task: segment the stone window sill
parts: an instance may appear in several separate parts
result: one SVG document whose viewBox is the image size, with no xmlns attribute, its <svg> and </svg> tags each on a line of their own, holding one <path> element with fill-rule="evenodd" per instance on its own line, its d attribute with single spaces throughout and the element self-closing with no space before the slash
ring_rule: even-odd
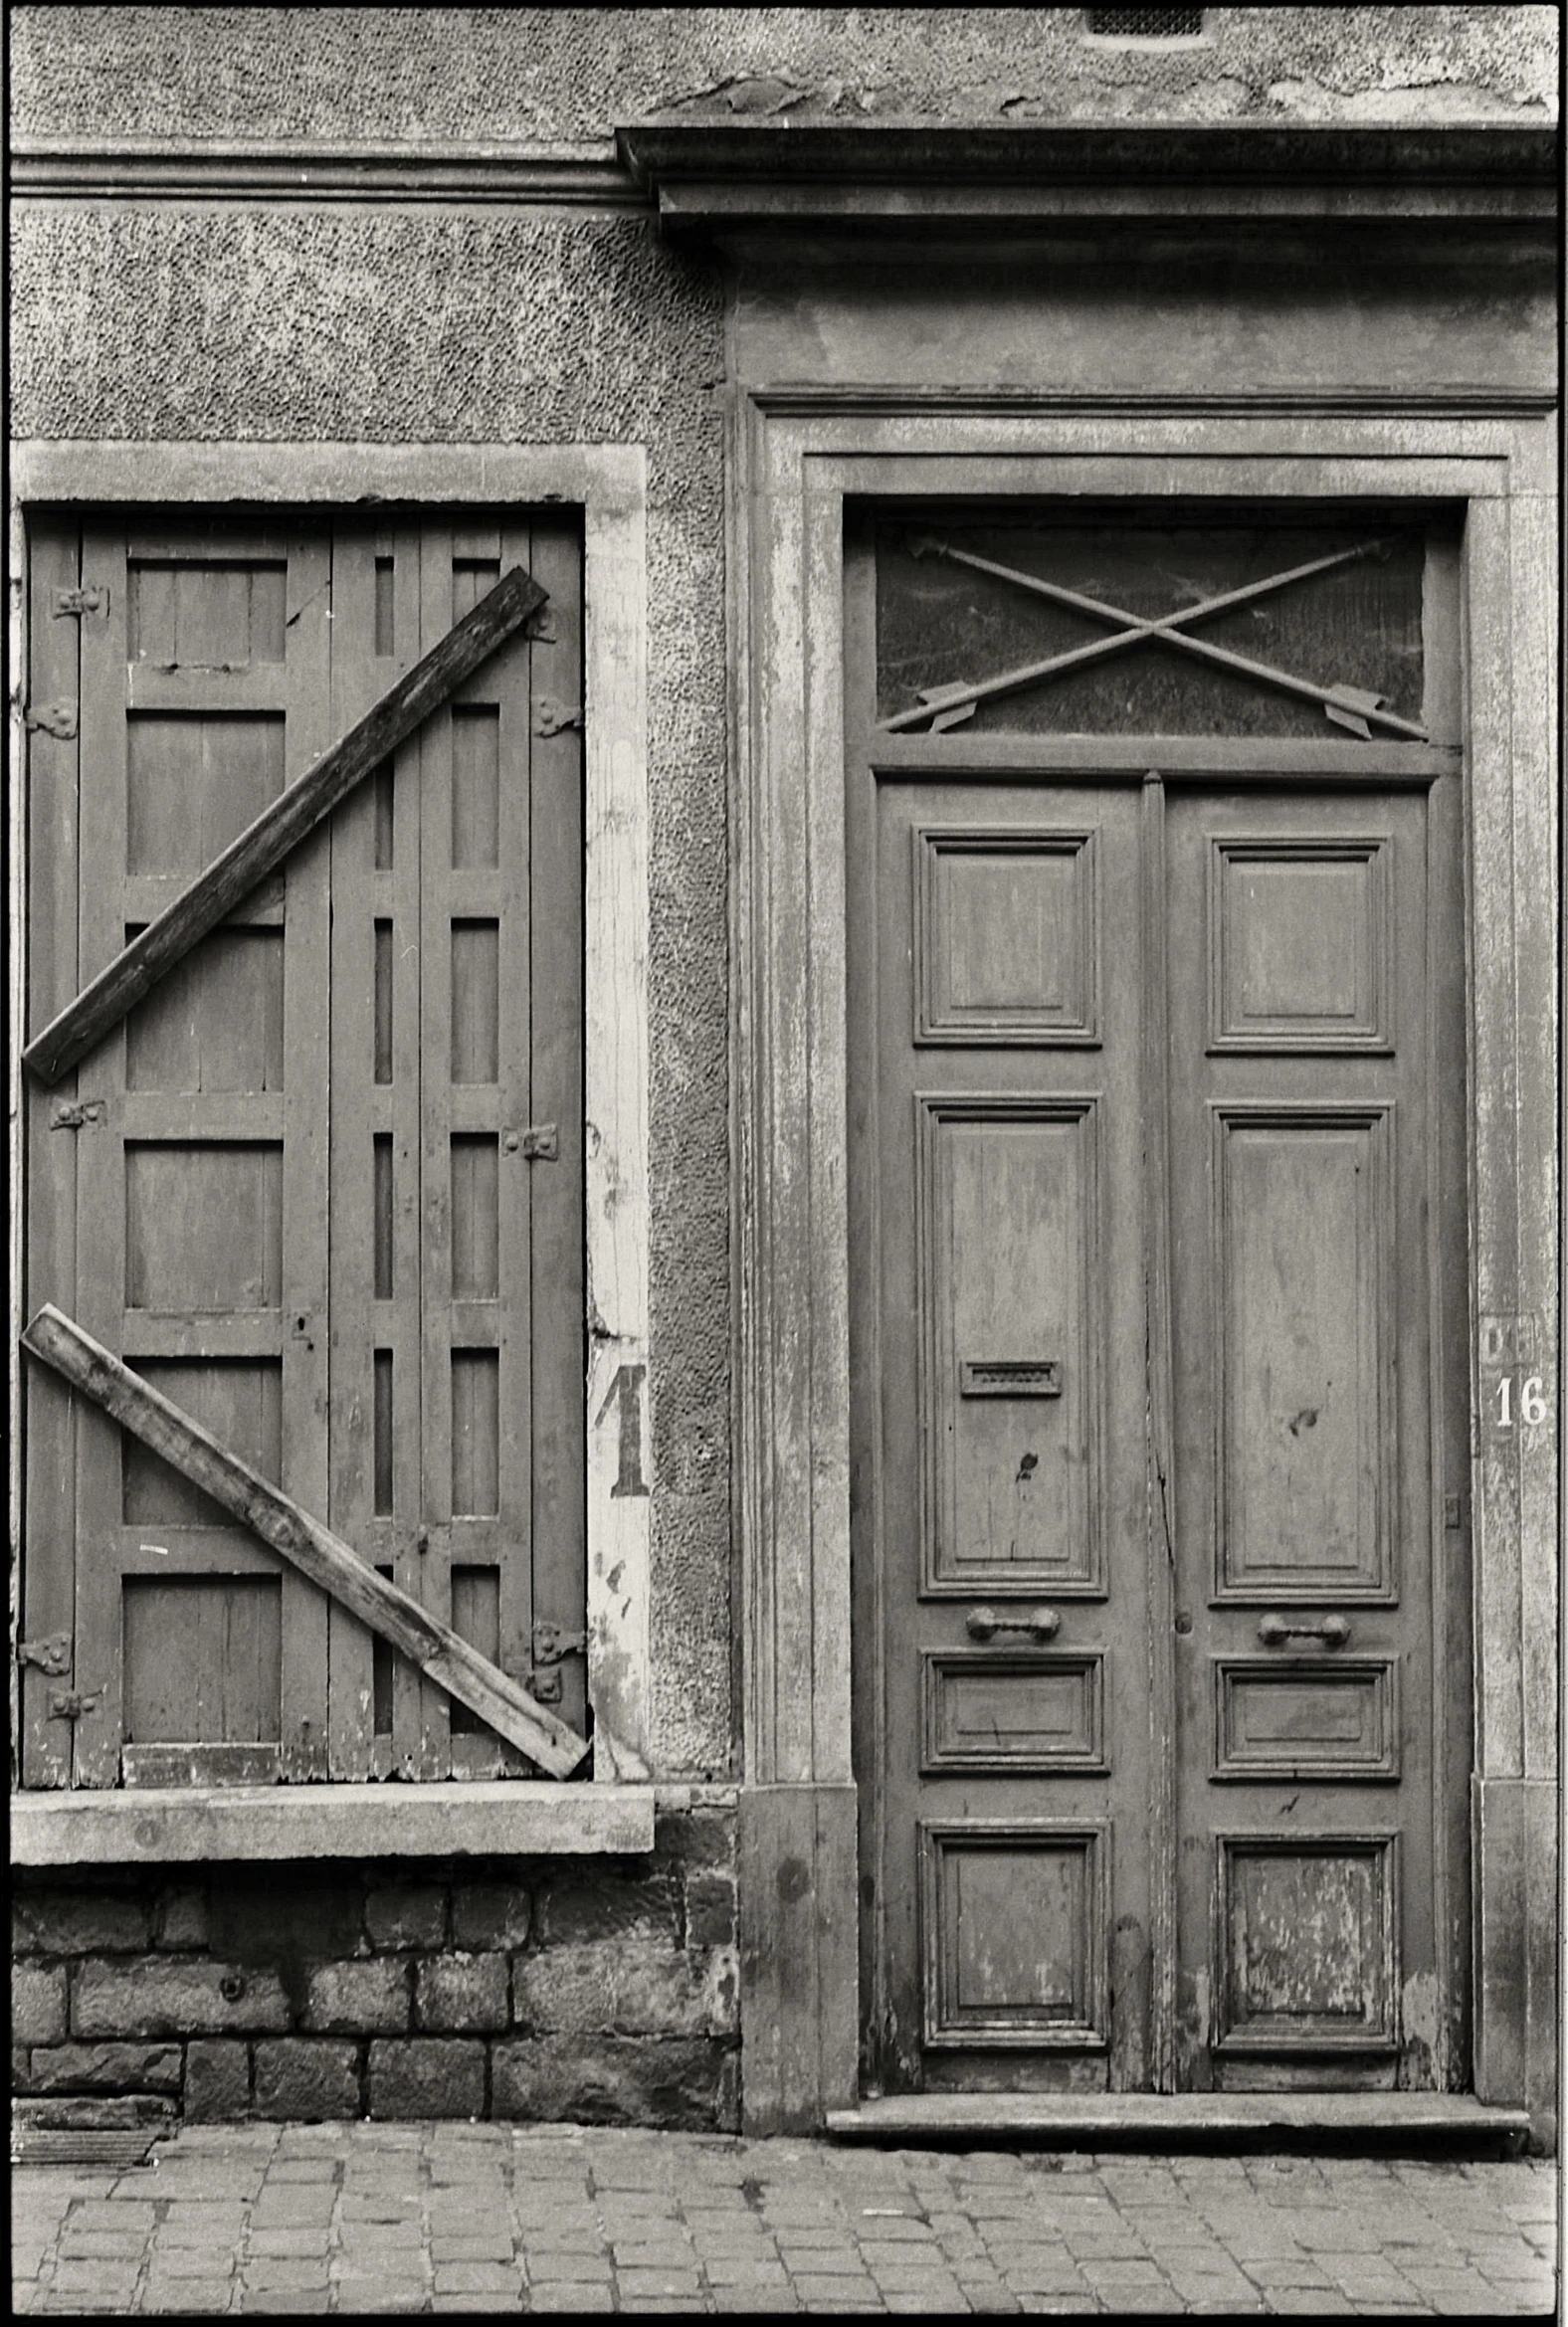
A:
<svg viewBox="0 0 1568 2327">
<path fill-rule="evenodd" d="M 329 1858 L 645 1853 L 653 1848 L 655 1796 L 652 1786 L 564 1785 L 542 1782 L 488 1782 L 14 1792 L 11 1802 L 11 1856 L 14 1865 L 69 1865 Z"/>
</svg>

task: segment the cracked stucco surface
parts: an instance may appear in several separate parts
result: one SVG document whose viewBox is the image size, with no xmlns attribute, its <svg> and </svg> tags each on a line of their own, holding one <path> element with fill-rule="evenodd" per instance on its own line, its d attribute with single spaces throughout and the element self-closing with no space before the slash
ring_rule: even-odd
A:
<svg viewBox="0 0 1568 2327">
<path fill-rule="evenodd" d="M 947 119 L 1222 118 L 1436 121 L 1547 115 L 1556 101 L 1558 13 L 1553 6 L 1212 8 L 1203 47 L 1155 56 L 1085 46 L 1080 9 L 426 9 L 18 8 L 11 13 L 12 130 L 80 137 L 195 135 L 567 140 L 604 137 L 616 123 L 675 107 Z"/>
</svg>

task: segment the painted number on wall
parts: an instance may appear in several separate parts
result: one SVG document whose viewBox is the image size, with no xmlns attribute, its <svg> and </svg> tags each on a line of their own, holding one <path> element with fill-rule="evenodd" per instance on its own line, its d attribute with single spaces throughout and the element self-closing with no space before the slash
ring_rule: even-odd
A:
<svg viewBox="0 0 1568 2327">
<path fill-rule="evenodd" d="M 1518 1395 L 1517 1420 L 1530 1427 L 1537 1427 L 1547 1419 L 1548 1408 L 1543 1392 L 1543 1378 L 1537 1374 L 1524 1379 Z M 1495 1420 L 1499 1428 L 1507 1431 L 1515 1425 L 1514 1376 L 1504 1374 L 1495 1385 L 1496 1407 Z"/>
<path fill-rule="evenodd" d="M 647 1496 L 650 1491 L 643 1469 L 642 1444 L 643 1428 L 643 1389 L 647 1368 L 644 1362 L 619 1366 L 595 1420 L 597 1427 L 604 1427 L 614 1409 L 618 1440 L 617 1476 L 610 1490 L 612 1497 Z"/>
</svg>

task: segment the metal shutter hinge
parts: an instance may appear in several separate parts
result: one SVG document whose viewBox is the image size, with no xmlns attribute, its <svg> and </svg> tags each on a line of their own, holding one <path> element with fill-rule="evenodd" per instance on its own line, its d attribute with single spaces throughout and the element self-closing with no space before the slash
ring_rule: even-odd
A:
<svg viewBox="0 0 1568 2327">
<path fill-rule="evenodd" d="M 16 1661 L 20 1666 L 35 1665 L 48 1675 L 61 1676 L 69 1670 L 71 1662 L 71 1636 L 69 1632 L 59 1632 L 35 1642 L 20 1642 L 16 1650 Z"/>
<path fill-rule="evenodd" d="M 56 618 L 92 615 L 107 615 L 110 603 L 110 593 L 107 584 L 74 589 L 56 589 L 52 594 L 52 616 Z"/>
<path fill-rule="evenodd" d="M 559 1140 L 558 1125 L 552 1122 L 529 1126 L 521 1131 L 509 1130 L 504 1133 L 502 1143 L 505 1153 L 520 1152 L 526 1160 L 559 1160 Z"/>
<path fill-rule="evenodd" d="M 551 695 L 543 694 L 538 698 L 534 732 L 539 737 L 549 737 L 567 729 L 581 729 L 583 722 L 583 706 L 567 706 Z"/>
<path fill-rule="evenodd" d="M 79 709 L 77 702 L 57 701 L 57 702 L 27 707 L 24 712 L 24 725 L 30 731 L 42 731 L 59 739 L 75 739 L 78 734 Z"/>
<path fill-rule="evenodd" d="M 104 1693 L 101 1686 L 91 1691 L 59 1690 L 50 1692 L 46 1702 L 49 1718 L 75 1721 L 92 1711 L 98 1705 Z"/>
<path fill-rule="evenodd" d="M 586 1632 L 569 1632 L 546 1619 L 535 1623 L 532 1629 L 532 1649 L 535 1663 L 547 1665 L 559 1662 L 565 1655 L 586 1651 Z"/>
<path fill-rule="evenodd" d="M 106 1113 L 106 1103 L 101 1098 L 77 1102 L 63 1102 L 52 1111 L 49 1121 L 51 1129 L 81 1129 L 84 1125 L 104 1121 Z"/>
</svg>

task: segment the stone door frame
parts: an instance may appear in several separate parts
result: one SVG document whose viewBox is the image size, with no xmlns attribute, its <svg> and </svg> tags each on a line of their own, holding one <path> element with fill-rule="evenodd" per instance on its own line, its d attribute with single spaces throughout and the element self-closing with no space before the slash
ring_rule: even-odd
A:
<svg viewBox="0 0 1568 2327">
<path fill-rule="evenodd" d="M 847 494 L 1367 496 L 1465 502 L 1468 1192 L 1474 1647 L 1470 1847 L 1473 2092 L 1549 2116 L 1556 2090 L 1557 1188 L 1554 434 L 1536 398 L 1395 397 L 1139 398 L 1135 415 L 1111 397 L 914 396 L 861 389 L 754 391 L 734 411 L 730 617 L 735 656 L 735 867 L 732 895 L 736 1388 L 735 1495 L 743 1613 L 741 1927 L 746 2127 L 757 2132 L 807 2127 L 858 2098 L 857 1786 L 852 1766 L 842 507 Z M 1545 1421 L 1498 1428 L 1499 1383 L 1511 1374 L 1514 1417 L 1524 1379 L 1542 1376 Z"/>
</svg>

